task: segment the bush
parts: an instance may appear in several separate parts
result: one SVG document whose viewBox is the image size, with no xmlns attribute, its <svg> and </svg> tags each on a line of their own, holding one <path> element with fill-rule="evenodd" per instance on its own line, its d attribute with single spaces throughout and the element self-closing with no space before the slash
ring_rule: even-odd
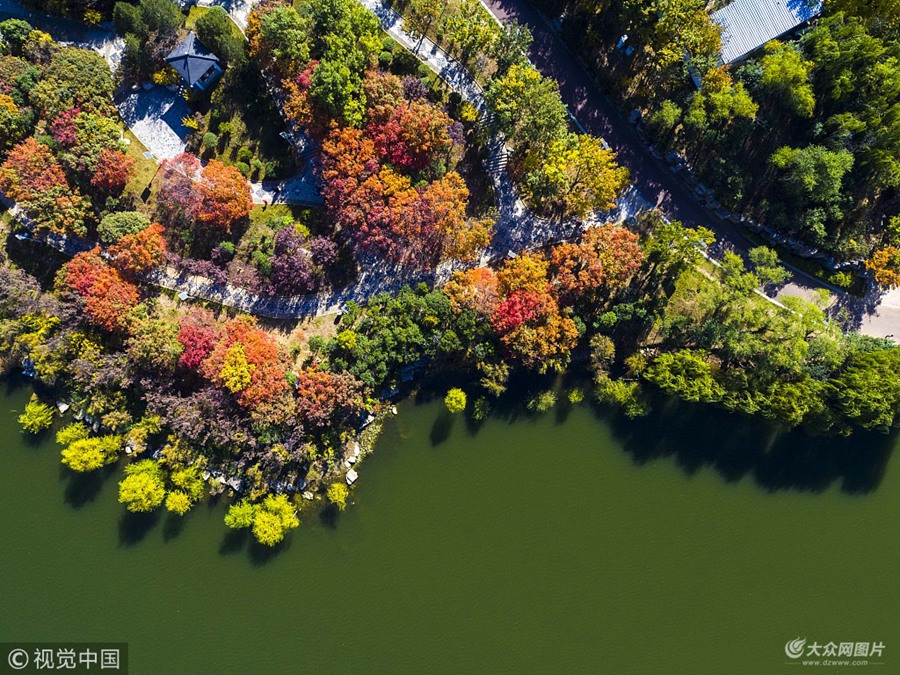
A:
<svg viewBox="0 0 900 675">
<path fill-rule="evenodd" d="M 52 424 L 54 412 L 52 407 L 41 402 L 35 394 L 32 395 L 24 410 L 23 414 L 18 417 L 18 421 L 26 432 L 35 434 L 51 426 Z"/>
<path fill-rule="evenodd" d="M 557 400 L 557 396 L 555 392 L 550 390 L 538 394 L 528 401 L 527 406 L 529 410 L 540 413 L 544 413 L 555 407 Z"/>
<path fill-rule="evenodd" d="M 479 421 L 479 422 L 485 420 L 489 415 L 491 411 L 491 403 L 484 397 L 479 397 L 474 403 L 472 416 L 474 420 Z"/>
<path fill-rule="evenodd" d="M 349 490 L 345 483 L 339 482 L 335 482 L 330 485 L 327 490 L 327 496 L 330 502 L 336 506 L 340 510 L 344 510 L 346 507 L 346 501 L 349 495 Z"/>
<path fill-rule="evenodd" d="M 853 285 L 855 278 L 851 273 L 845 271 L 835 273 L 830 277 L 829 281 L 836 286 L 846 289 Z"/>
<path fill-rule="evenodd" d="M 253 154 L 250 149 L 245 147 L 238 148 L 237 157 L 238 162 L 248 163 L 253 159 Z"/>
<path fill-rule="evenodd" d="M 240 172 L 243 176 L 248 177 L 250 173 L 250 168 L 248 164 L 242 161 L 238 161 L 235 166 Z"/>
<path fill-rule="evenodd" d="M 465 392 L 458 388 L 451 388 L 448 392 L 444 400 L 447 409 L 450 413 L 454 414 L 463 412 L 466 409 L 467 399 Z"/>
<path fill-rule="evenodd" d="M 393 54 L 389 51 L 382 51 L 379 55 L 378 59 L 379 67 L 383 69 L 389 69 L 393 61 Z"/>
<path fill-rule="evenodd" d="M 570 404 L 574 405 L 580 403 L 584 400 L 584 392 L 579 388 L 574 388 L 568 392 L 567 398 Z"/>
<path fill-rule="evenodd" d="M 102 219 L 98 227 L 98 235 L 102 243 L 109 245 L 116 243 L 124 236 L 138 233 L 150 226 L 151 222 L 147 216 L 139 212 L 133 211 L 123 211 L 109 214 Z"/>
<path fill-rule="evenodd" d="M 208 132 L 203 135 L 202 142 L 202 146 L 207 150 L 211 151 L 215 150 L 218 145 L 218 137 L 213 132 Z"/>
</svg>

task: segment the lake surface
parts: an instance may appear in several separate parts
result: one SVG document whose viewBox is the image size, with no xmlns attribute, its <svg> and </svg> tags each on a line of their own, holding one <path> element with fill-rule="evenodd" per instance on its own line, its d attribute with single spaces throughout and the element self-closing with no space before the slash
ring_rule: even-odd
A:
<svg viewBox="0 0 900 675">
<path fill-rule="evenodd" d="M 21 387 L 0 392 L 0 522 L 0 641 L 128 641 L 132 674 L 350 672 L 445 673 L 764 673 L 791 672 L 783 647 L 789 639 L 885 642 L 882 672 L 900 672 L 900 621 L 897 519 L 900 491 L 891 438 L 863 435 L 849 441 L 774 434 L 762 425 L 680 406 L 636 423 L 600 418 L 586 406 L 543 416 L 492 419 L 475 432 L 460 417 L 449 422 L 439 403 L 402 403 L 399 416 L 387 424 L 374 456 L 365 461 L 352 506 L 331 523 L 313 516 L 272 556 L 230 534 L 222 522 L 224 505 L 200 505 L 181 522 L 163 513 L 149 521 L 129 518 L 116 500 L 117 469 L 97 481 L 78 481 L 61 468 L 52 438 L 29 444 L 14 421 L 31 392 Z"/>
</svg>

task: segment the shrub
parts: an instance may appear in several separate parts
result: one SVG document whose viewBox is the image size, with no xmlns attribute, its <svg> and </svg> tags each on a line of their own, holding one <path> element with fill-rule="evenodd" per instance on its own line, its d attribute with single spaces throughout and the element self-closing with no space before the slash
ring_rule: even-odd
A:
<svg viewBox="0 0 900 675">
<path fill-rule="evenodd" d="M 465 392 L 458 388 L 451 388 L 448 392 L 444 400 L 447 409 L 450 413 L 454 414 L 463 412 L 466 409 L 467 399 Z"/>
<path fill-rule="evenodd" d="M 242 161 L 236 162 L 236 167 L 240 172 L 245 177 L 249 176 L 250 172 L 250 168 L 248 164 Z"/>
<path fill-rule="evenodd" d="M 527 406 L 529 410 L 540 413 L 544 413 L 555 407 L 557 400 L 557 396 L 555 392 L 550 390 L 538 394 L 528 401 Z"/>
<path fill-rule="evenodd" d="M 98 235 L 102 243 L 109 245 L 116 243 L 124 236 L 138 233 L 150 226 L 151 222 L 147 216 L 139 212 L 133 211 L 123 211 L 109 214 L 102 219 L 98 227 Z"/>
<path fill-rule="evenodd" d="M 330 502 L 336 506 L 340 510 L 344 510 L 346 507 L 346 501 L 349 495 L 349 490 L 345 483 L 339 482 L 335 482 L 330 485 L 327 490 L 327 496 Z"/>
<path fill-rule="evenodd" d="M 18 417 L 18 421 L 26 432 L 35 434 L 51 426 L 53 419 L 53 408 L 39 400 L 35 393 L 32 395 L 24 410 L 23 414 Z"/>
<path fill-rule="evenodd" d="M 215 150 L 218 144 L 218 137 L 213 132 L 208 132 L 203 135 L 202 142 L 204 149 L 211 151 Z"/>
</svg>

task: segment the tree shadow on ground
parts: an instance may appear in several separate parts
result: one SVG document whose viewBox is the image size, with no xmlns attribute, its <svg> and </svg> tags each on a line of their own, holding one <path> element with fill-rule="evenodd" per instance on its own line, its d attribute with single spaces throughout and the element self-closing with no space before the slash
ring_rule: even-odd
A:
<svg viewBox="0 0 900 675">
<path fill-rule="evenodd" d="M 154 511 L 149 513 L 136 513 L 128 512 L 124 513 L 119 523 L 119 535 L 120 545 L 125 546 L 132 546 L 142 541 L 147 535 L 158 523 L 160 519 L 160 515 L 158 511 Z"/>
<path fill-rule="evenodd" d="M 858 431 L 850 438 L 814 434 L 810 430 L 796 429 L 788 431 L 758 418 L 751 418 L 714 409 L 710 407 L 657 397 L 651 415 L 633 421 L 604 409 L 594 408 L 596 414 L 609 424 L 615 437 L 638 465 L 665 458 L 673 458 L 686 474 L 692 475 L 704 467 L 712 468 L 727 482 L 736 482 L 749 475 L 761 488 L 769 491 L 794 490 L 809 492 L 822 492 L 837 483 L 846 494 L 865 494 L 874 491 L 882 481 L 897 435 Z"/>
</svg>

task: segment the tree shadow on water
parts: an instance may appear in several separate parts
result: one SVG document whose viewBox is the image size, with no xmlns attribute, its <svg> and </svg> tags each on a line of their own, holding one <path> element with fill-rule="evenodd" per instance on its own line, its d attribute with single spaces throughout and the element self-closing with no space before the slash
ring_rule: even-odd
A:
<svg viewBox="0 0 900 675">
<path fill-rule="evenodd" d="M 454 416 L 447 411 L 442 411 L 435 420 L 432 426 L 429 437 L 432 446 L 437 446 L 445 442 L 450 436 L 454 423 Z"/>
<path fill-rule="evenodd" d="M 219 548 L 220 555 L 231 555 L 240 552 L 246 545 L 249 535 L 248 529 L 229 529 L 225 534 Z"/>
<path fill-rule="evenodd" d="M 772 492 L 784 490 L 819 492 L 829 489 L 836 482 L 846 494 L 866 494 L 878 489 L 898 435 L 856 431 L 851 437 L 817 435 L 802 429 L 786 430 L 763 420 L 729 413 L 706 406 L 665 399 L 655 401 L 652 415 L 632 421 L 621 415 L 595 409 L 598 415 L 608 422 L 615 437 L 638 465 L 664 458 L 673 458 L 686 474 L 692 475 L 704 467 L 713 468 L 727 482 L 736 482 L 749 475 L 761 488 Z"/>
<path fill-rule="evenodd" d="M 74 508 L 79 509 L 96 499 L 106 481 L 116 469 L 111 466 L 89 472 L 74 472 L 60 464 L 60 478 L 67 481 L 64 496 L 65 502 Z"/>
<path fill-rule="evenodd" d="M 158 524 L 160 517 L 158 511 L 147 513 L 138 513 L 126 512 L 119 521 L 119 535 L 120 545 L 127 546 L 131 546 L 136 544 L 143 540 L 152 529 Z"/>
<path fill-rule="evenodd" d="M 261 544 L 254 540 L 250 542 L 248 549 L 248 555 L 250 562 L 258 568 L 267 564 L 276 557 L 290 548 L 290 535 L 281 542 L 272 547 Z"/>
<path fill-rule="evenodd" d="M 183 531 L 187 515 L 181 516 L 170 512 L 166 517 L 163 527 L 163 540 L 167 543 L 178 537 Z"/>
<path fill-rule="evenodd" d="M 340 517 L 340 509 L 334 504 L 329 504 L 319 510 L 319 519 L 321 524 L 332 530 L 337 529 L 337 525 Z"/>
</svg>

